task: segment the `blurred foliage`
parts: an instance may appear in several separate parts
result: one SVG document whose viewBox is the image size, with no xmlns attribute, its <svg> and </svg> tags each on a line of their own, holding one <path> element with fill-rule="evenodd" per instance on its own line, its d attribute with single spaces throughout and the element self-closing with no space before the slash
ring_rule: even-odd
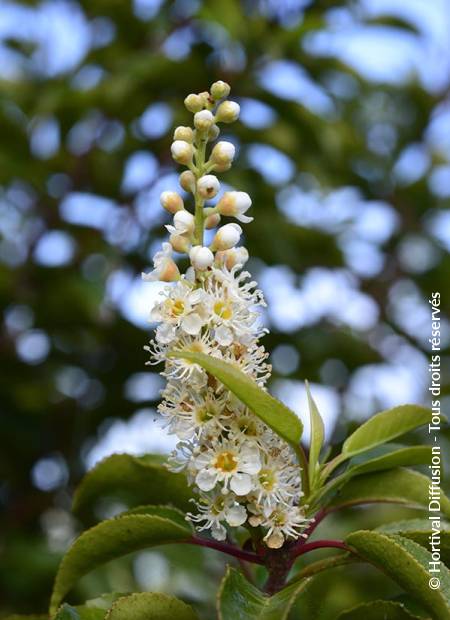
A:
<svg viewBox="0 0 450 620">
<path fill-rule="evenodd" d="M 376 382 L 367 391 L 368 407 L 352 382 L 359 370 L 385 364 L 403 350 L 400 367 L 430 354 L 423 322 L 404 321 L 427 308 L 431 291 L 440 290 L 443 308 L 450 308 L 450 259 L 443 239 L 428 224 L 448 208 L 448 198 L 432 190 L 431 177 L 447 157 L 427 142 L 427 131 L 446 96 L 440 89 L 425 89 L 416 75 L 406 83 L 369 81 L 334 55 L 320 56 L 310 53 L 305 42 L 328 26 L 333 12 L 344 9 L 357 20 L 365 20 L 356 3 L 243 1 L 165 2 L 82 0 L 65 4 L 77 23 L 81 10 L 89 30 L 85 53 L 68 67 L 53 70 L 52 48 L 37 54 L 39 43 L 24 35 L 2 41 L 21 71 L 0 81 L 0 216 L 0 300 L 5 322 L 0 335 L 2 354 L 0 393 L 2 405 L 0 588 L 0 613 L 45 611 L 58 558 L 80 525 L 69 514 L 71 493 L 85 470 L 87 452 L 117 418 L 129 419 L 140 407 L 156 406 L 157 389 L 150 399 L 128 398 L 125 386 L 130 377 L 144 370 L 146 333 L 122 312 L 131 288 L 110 292 L 119 275 L 127 281 L 147 268 L 165 221 L 152 188 L 174 169 L 170 158 L 171 126 L 189 121 L 182 104 L 185 94 L 202 91 L 217 78 L 231 82 L 234 97 L 260 101 L 272 113 L 270 122 L 257 126 L 242 122 L 232 128 L 241 153 L 237 164 L 223 179 L 253 196 L 255 221 L 246 228 L 246 245 L 254 258 L 250 268 L 257 279 L 269 266 L 285 265 L 297 291 L 310 269 L 345 270 L 356 289 L 368 295 L 379 311 L 378 321 L 361 329 L 324 312 L 294 328 L 274 320 L 264 346 L 273 351 L 280 343 L 297 348 L 301 363 L 288 372 L 288 380 L 308 380 L 332 387 L 340 399 L 341 414 L 334 438 L 338 441 L 346 424 L 355 425 L 355 400 L 364 415 L 384 405 L 373 398 Z M 199 603 L 209 617 L 213 593 L 224 570 L 224 560 L 213 552 L 168 549 L 146 554 L 103 568 L 81 582 L 80 600 L 107 590 L 162 589 Z M 359 191 L 361 209 L 367 201 L 385 201 L 398 225 L 375 246 L 382 258 L 381 269 L 364 274 L 347 258 L 346 241 L 354 223 L 354 213 L 332 225 L 309 224 L 301 209 L 308 192 L 316 193 L 324 205 L 328 194 L 349 186 Z M 322 577 L 308 618 L 334 618 L 337 611 L 384 593 L 390 596 L 394 586 L 383 577 L 338 569 Z M 312 87 L 319 88 L 328 105 L 318 109 L 301 101 L 296 83 L 285 80 L 283 93 L 276 91 L 276 64 L 270 89 L 260 77 L 271 63 L 284 60 L 303 70 Z M 97 227 L 73 224 L 60 206 L 74 191 L 111 199 L 116 206 Z M 289 158 L 293 171 L 278 182 L 252 164 L 250 154 L 253 145 L 269 145 Z M 153 153 L 159 166 L 150 180 L 128 191 L 122 181 L 131 156 L 137 152 Z M 51 255 L 40 261 L 40 243 L 50 231 L 63 231 L 75 249 L 71 259 L 53 267 Z M 395 165 L 410 145 L 422 145 L 430 161 L 421 174 L 412 164 L 411 181 L 399 180 Z M 148 138 L 138 120 L 152 103 L 167 103 L 173 118 L 167 128 L 157 117 Z M 407 31 L 421 43 L 415 24 L 388 15 L 367 19 L 367 25 Z M 283 184 L 300 190 L 298 207 L 284 208 Z M 443 356 L 443 394 L 449 398 L 449 358 Z M 47 489 L 36 483 L 36 471 L 55 480 Z M 416 400 L 426 400 L 427 371 L 416 381 L 423 386 Z M 56 128 L 56 148 L 46 148 L 52 128 Z M 36 132 L 44 121 L 50 123 L 43 141 Z M 405 513 L 397 508 L 389 513 L 394 521 Z M 285 376 L 275 364 L 274 380 Z M 362 520 L 382 513 L 372 508 Z M 345 196 L 338 207 L 346 208 Z"/>
</svg>

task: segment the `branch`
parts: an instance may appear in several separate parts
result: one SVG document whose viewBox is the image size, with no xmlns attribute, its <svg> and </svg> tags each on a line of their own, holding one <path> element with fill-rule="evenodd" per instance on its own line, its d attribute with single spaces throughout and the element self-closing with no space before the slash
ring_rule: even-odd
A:
<svg viewBox="0 0 450 620">
<path fill-rule="evenodd" d="M 321 548 L 336 548 L 341 549 L 347 551 L 351 551 L 350 549 L 344 542 L 336 540 L 319 540 L 309 543 L 303 543 L 294 547 L 293 552 L 293 557 L 299 557 L 311 551 Z"/>
<path fill-rule="evenodd" d="M 238 559 L 257 564 L 265 565 L 265 563 L 263 558 L 254 553 L 245 551 L 239 548 L 226 543 L 202 538 L 200 537 L 194 536 L 182 542 L 214 549 L 221 552 L 237 558 Z"/>
</svg>

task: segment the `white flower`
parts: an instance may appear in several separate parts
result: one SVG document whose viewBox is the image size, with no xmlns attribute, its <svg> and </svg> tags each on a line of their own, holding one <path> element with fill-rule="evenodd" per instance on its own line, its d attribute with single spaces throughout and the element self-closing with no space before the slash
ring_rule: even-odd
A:
<svg viewBox="0 0 450 620">
<path fill-rule="evenodd" d="M 203 271 L 211 267 L 214 261 L 214 256 L 210 249 L 202 246 L 195 246 L 190 249 L 189 255 L 190 259 L 193 267 L 198 270 Z"/>
<path fill-rule="evenodd" d="M 150 274 L 142 273 L 142 279 L 145 281 L 161 281 L 170 282 L 179 280 L 180 274 L 177 266 L 172 257 L 172 246 L 168 243 L 163 243 L 162 250 L 156 253 L 153 260 L 154 265 L 154 269 Z"/>
<path fill-rule="evenodd" d="M 218 203 L 216 207 L 221 215 L 235 217 L 240 221 L 244 223 L 248 223 L 252 221 L 252 217 L 245 216 L 244 213 L 249 209 L 252 204 L 251 198 L 246 192 L 236 191 L 226 192 Z"/>
<path fill-rule="evenodd" d="M 235 121 L 238 119 L 240 111 L 240 106 L 235 102 L 227 100 L 220 104 L 216 112 L 216 120 L 220 122 L 230 123 Z"/>
<path fill-rule="evenodd" d="M 171 151 L 173 159 L 177 162 L 185 165 L 189 164 L 192 160 L 194 151 L 192 144 L 191 144 L 184 140 L 175 140 L 171 146 Z"/>
<path fill-rule="evenodd" d="M 239 241 L 242 233 L 242 229 L 239 225 L 234 223 L 229 223 L 219 229 L 214 238 L 212 244 L 212 248 L 216 250 L 227 250 L 235 246 Z"/>
<path fill-rule="evenodd" d="M 176 192 L 170 191 L 165 191 L 161 193 L 160 198 L 161 205 L 169 212 L 173 214 L 179 211 L 184 209 L 184 205 L 182 197 Z"/>
<path fill-rule="evenodd" d="M 220 189 L 220 185 L 218 180 L 216 176 L 208 174 L 201 177 L 197 182 L 197 188 L 198 192 L 202 198 L 206 199 L 210 199 L 215 197 Z"/>
<path fill-rule="evenodd" d="M 255 446 L 237 443 L 225 440 L 211 446 L 194 459 L 194 465 L 198 471 L 195 480 L 198 487 L 203 491 L 211 491 L 218 484 L 222 484 L 222 492 L 226 494 L 230 488 L 238 496 L 246 495 L 252 491 L 253 487 L 252 475 L 257 474 L 261 467 L 261 461 L 259 449 Z"/>
<path fill-rule="evenodd" d="M 299 507 L 295 506 L 279 506 L 273 510 L 269 516 L 263 520 L 262 525 L 268 529 L 264 539 L 270 548 L 280 548 L 283 544 L 286 538 L 297 538 L 301 535 L 301 531 L 306 527 L 309 521 L 304 517 Z"/>
<path fill-rule="evenodd" d="M 195 221 L 194 217 L 189 211 L 183 210 L 175 213 L 173 220 L 173 225 L 166 225 L 166 229 L 172 234 L 183 234 L 187 233 L 189 234 L 193 232 L 195 227 Z"/>
<path fill-rule="evenodd" d="M 229 142 L 225 141 L 219 141 L 214 147 L 211 153 L 210 160 L 212 162 L 215 164 L 215 169 L 219 171 L 225 171 L 230 167 L 235 155 L 235 148 L 233 144 Z"/>
<path fill-rule="evenodd" d="M 179 328 L 184 332 L 193 336 L 198 335 L 203 325 L 207 322 L 207 317 L 204 304 L 206 293 L 201 289 L 193 289 L 192 286 L 185 281 L 180 281 L 176 286 L 171 289 L 169 294 L 165 300 L 160 303 L 155 305 L 151 312 L 150 317 L 152 321 L 161 322 L 161 327 L 165 327 L 165 331 L 159 332 L 160 340 L 164 342 L 169 342 L 175 335 L 174 328 Z M 172 327 L 172 331 L 167 330 L 170 325 Z"/>
<path fill-rule="evenodd" d="M 188 514 L 188 518 L 192 521 L 199 524 L 205 524 L 198 528 L 200 532 L 206 529 L 211 529 L 212 536 L 217 540 L 225 540 L 226 536 L 226 530 L 223 524 L 224 521 L 233 528 L 244 524 L 247 518 L 247 513 L 245 507 L 241 505 L 231 496 L 225 496 L 221 494 L 217 494 L 211 498 L 207 497 L 203 498 L 196 504 L 200 514 L 196 515 Z"/>
<path fill-rule="evenodd" d="M 214 117 L 212 113 L 208 110 L 201 110 L 194 115 L 194 126 L 200 131 L 204 132 L 209 130 L 214 123 Z"/>
</svg>

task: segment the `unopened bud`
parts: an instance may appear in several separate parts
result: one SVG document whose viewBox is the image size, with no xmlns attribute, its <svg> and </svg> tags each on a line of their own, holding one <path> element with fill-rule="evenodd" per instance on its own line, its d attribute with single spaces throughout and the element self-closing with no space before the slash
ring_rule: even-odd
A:
<svg viewBox="0 0 450 620">
<path fill-rule="evenodd" d="M 180 185 L 185 191 L 193 193 L 195 192 L 196 185 L 196 181 L 195 176 L 191 171 L 187 170 L 182 172 L 179 177 L 179 181 Z"/>
<path fill-rule="evenodd" d="M 186 236 L 182 235 L 172 234 L 170 237 L 170 243 L 172 247 L 176 252 L 183 253 L 188 253 L 191 244 L 189 240 Z"/>
<path fill-rule="evenodd" d="M 206 217 L 204 224 L 206 229 L 211 229 L 217 227 L 220 222 L 221 218 L 221 216 L 217 213 L 210 215 Z"/>
<path fill-rule="evenodd" d="M 203 175 L 197 182 L 197 190 L 200 196 L 205 199 L 210 199 L 215 197 L 220 189 L 220 185 L 218 180 L 216 176 L 212 175 Z"/>
<path fill-rule="evenodd" d="M 231 224 L 227 224 L 219 229 L 214 238 L 211 246 L 213 250 L 227 250 L 235 246 L 239 241 L 240 237 L 242 233 L 242 228 L 238 224 L 232 223 Z"/>
<path fill-rule="evenodd" d="M 169 191 L 165 191 L 161 193 L 160 198 L 161 205 L 170 213 L 174 214 L 179 211 L 184 209 L 184 205 L 182 197 L 176 192 Z"/>
<path fill-rule="evenodd" d="M 210 128 L 208 132 L 208 141 L 211 142 L 215 140 L 220 134 L 220 129 L 217 124 L 213 124 Z"/>
<path fill-rule="evenodd" d="M 192 161 L 193 155 L 193 145 L 183 140 L 177 140 L 172 143 L 171 148 L 172 157 L 176 162 L 187 165 Z"/>
<path fill-rule="evenodd" d="M 189 143 L 192 143 L 194 139 L 194 132 L 192 128 L 187 126 L 180 126 L 175 129 L 173 137 L 173 140 L 180 140 L 185 141 Z"/>
<path fill-rule="evenodd" d="M 166 225 L 167 230 L 172 234 L 190 234 L 194 231 L 195 225 L 195 221 L 194 216 L 189 212 L 185 210 L 176 212 L 173 219 L 173 225 Z"/>
<path fill-rule="evenodd" d="M 168 243 L 163 243 L 162 250 L 156 253 L 153 261 L 154 263 L 154 269 L 150 274 L 143 273 L 141 278 L 145 281 L 157 281 L 172 282 L 180 279 L 180 274 L 176 264 L 171 257 L 172 253 L 172 246 Z"/>
<path fill-rule="evenodd" d="M 219 171 L 224 171 L 230 168 L 235 155 L 235 146 L 230 142 L 225 141 L 221 141 L 216 144 L 212 150 L 211 154 L 210 159 L 215 165 L 215 169 Z"/>
<path fill-rule="evenodd" d="M 202 246 L 195 246 L 190 249 L 189 255 L 190 259 L 193 267 L 198 270 L 203 271 L 209 268 L 213 264 L 214 260 L 214 256 L 210 249 Z"/>
<path fill-rule="evenodd" d="M 275 532 L 268 538 L 266 542 L 268 547 L 272 549 L 278 549 L 282 547 L 284 543 L 284 535 L 278 532 Z"/>
<path fill-rule="evenodd" d="M 229 123 L 236 121 L 238 119 L 240 111 L 240 107 L 238 103 L 228 100 L 221 103 L 218 108 L 216 112 L 216 120 L 220 122 Z"/>
<path fill-rule="evenodd" d="M 207 132 L 211 127 L 214 123 L 214 117 L 209 110 L 201 110 L 194 115 L 194 125 L 198 131 L 203 132 Z"/>
<path fill-rule="evenodd" d="M 211 98 L 210 94 L 208 91 L 204 91 L 198 94 L 202 101 L 203 107 L 207 108 L 213 105 L 213 101 Z"/>
<path fill-rule="evenodd" d="M 218 251 L 215 255 L 215 264 L 219 267 L 225 267 L 230 271 L 234 266 L 239 265 L 243 266 L 247 262 L 249 258 L 249 254 L 246 248 L 242 246 L 236 247 L 223 251 Z"/>
<path fill-rule="evenodd" d="M 226 192 L 216 206 L 217 209 L 221 215 L 235 217 L 240 221 L 247 223 L 251 222 L 254 219 L 243 214 L 250 208 L 252 202 L 250 196 L 245 192 L 233 191 L 231 192 Z"/>
<path fill-rule="evenodd" d="M 184 101 L 185 106 L 189 112 L 195 113 L 203 109 L 203 102 L 202 97 L 196 94 L 189 94 Z"/>
<path fill-rule="evenodd" d="M 228 96 L 231 90 L 230 85 L 225 82 L 220 80 L 213 83 L 210 88 L 211 96 L 216 100 L 218 100 Z"/>
</svg>

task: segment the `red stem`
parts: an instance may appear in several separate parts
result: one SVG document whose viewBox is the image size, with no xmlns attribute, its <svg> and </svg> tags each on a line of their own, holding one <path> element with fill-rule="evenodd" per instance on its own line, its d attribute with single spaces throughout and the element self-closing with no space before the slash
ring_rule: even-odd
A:
<svg viewBox="0 0 450 620">
<path fill-rule="evenodd" d="M 264 559 L 254 553 L 245 551 L 237 547 L 231 545 L 227 543 L 206 539 L 194 536 L 183 542 L 200 546 L 211 548 L 248 562 L 264 565 Z"/>
<path fill-rule="evenodd" d="M 304 540 L 299 540 L 298 546 L 302 546 L 305 544 L 305 540 L 310 537 L 313 532 L 318 526 L 321 522 L 329 513 L 323 508 L 317 512 L 308 528 L 303 532 L 302 537 Z"/>
<path fill-rule="evenodd" d="M 336 548 L 345 550 L 350 552 L 350 550 L 344 542 L 336 540 L 319 540 L 312 542 L 308 543 L 304 543 L 298 546 L 293 549 L 293 557 L 298 557 L 316 549 L 323 548 Z"/>
</svg>

